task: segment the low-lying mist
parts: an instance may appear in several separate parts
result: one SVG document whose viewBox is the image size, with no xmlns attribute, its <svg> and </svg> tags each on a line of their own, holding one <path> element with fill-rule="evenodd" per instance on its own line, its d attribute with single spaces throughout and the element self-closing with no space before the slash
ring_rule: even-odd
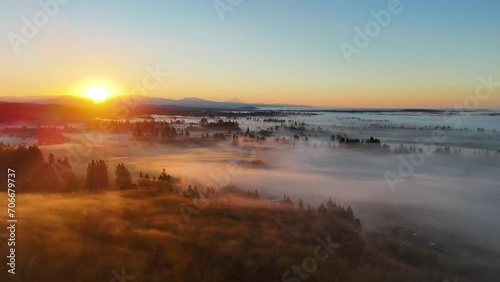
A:
<svg viewBox="0 0 500 282">
<path fill-rule="evenodd" d="M 492 158 L 434 154 L 427 157 L 402 181 L 391 187 L 384 176 L 387 171 L 397 174 L 403 156 L 362 150 L 323 146 L 301 142 L 294 144 L 282 144 L 269 140 L 265 142 L 241 140 L 236 146 L 227 141 L 201 146 L 159 144 L 150 142 L 136 142 L 126 135 L 115 134 L 99 146 L 93 147 L 88 159 L 105 157 L 112 169 L 118 163 L 125 163 L 135 178 L 141 172 L 154 176 L 159 174 L 163 168 L 183 185 L 196 185 L 202 189 L 208 186 L 217 188 L 232 184 L 247 190 L 257 190 L 270 199 L 282 199 L 284 194 L 290 194 L 295 204 L 301 198 L 315 207 L 329 198 L 342 205 L 351 205 L 363 222 L 364 231 L 374 231 L 391 225 L 400 225 L 433 235 L 433 239 L 438 240 L 453 235 L 457 240 L 490 249 L 500 250 L 500 244 L 496 239 L 500 233 L 500 223 L 496 219 L 500 214 L 500 201 L 498 165 L 498 158 Z M 48 151 L 61 152 L 61 148 L 51 147 Z M 84 173 L 85 162 L 80 173 Z"/>
</svg>

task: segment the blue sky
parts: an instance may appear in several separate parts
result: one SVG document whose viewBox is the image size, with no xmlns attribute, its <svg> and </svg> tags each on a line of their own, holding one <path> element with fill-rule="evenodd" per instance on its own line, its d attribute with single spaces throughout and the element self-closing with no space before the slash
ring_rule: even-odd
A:
<svg viewBox="0 0 500 282">
<path fill-rule="evenodd" d="M 101 76 L 126 89 L 139 81 L 145 66 L 160 64 L 172 74 L 168 82 L 153 91 L 150 95 L 177 98 L 192 96 L 215 100 L 225 100 L 235 97 L 254 102 L 290 102 L 350 106 L 358 99 L 377 106 L 380 99 L 390 99 L 398 106 L 446 106 L 462 100 L 475 89 L 478 76 L 492 74 L 500 79 L 500 38 L 500 1 L 401 1 L 402 12 L 392 16 L 390 24 L 382 29 L 360 53 L 352 56 L 352 61 L 348 63 L 339 46 L 343 42 L 353 44 L 355 26 L 362 28 L 374 18 L 370 12 L 385 9 L 390 1 L 272 1 L 245 0 L 224 15 L 224 20 L 220 20 L 212 1 L 92 1 L 74 0 L 60 6 L 60 11 L 26 44 L 21 44 L 18 53 L 13 52 L 7 34 L 12 33 L 21 34 L 23 16 L 29 19 L 41 9 L 37 1 L 3 0 L 0 5 L 1 60 L 7 62 L 0 67 L 0 74 L 12 81 L 0 87 L 0 95 L 15 95 L 60 94 L 72 91 L 72 85 L 89 77 Z M 494 97 L 485 104 L 495 106 L 500 100 Z"/>
</svg>

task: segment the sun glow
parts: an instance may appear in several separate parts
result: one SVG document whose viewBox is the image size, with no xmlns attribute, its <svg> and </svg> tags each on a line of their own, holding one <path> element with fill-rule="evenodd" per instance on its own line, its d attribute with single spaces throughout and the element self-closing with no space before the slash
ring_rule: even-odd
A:
<svg viewBox="0 0 500 282">
<path fill-rule="evenodd" d="M 84 96 L 92 100 L 96 103 L 102 102 L 111 96 L 111 90 L 103 86 L 94 86 L 87 88 L 84 93 Z"/>
</svg>

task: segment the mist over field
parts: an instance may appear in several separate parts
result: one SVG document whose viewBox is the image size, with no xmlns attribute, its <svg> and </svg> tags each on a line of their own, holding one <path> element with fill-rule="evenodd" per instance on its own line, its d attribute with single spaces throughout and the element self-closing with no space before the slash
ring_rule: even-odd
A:
<svg viewBox="0 0 500 282">
<path fill-rule="evenodd" d="M 351 205 L 357 212 L 367 230 L 373 231 L 388 225 L 403 225 L 434 234 L 440 238 L 453 235 L 461 240 L 489 249 L 500 250 L 496 237 L 500 232 L 500 223 L 495 219 L 500 215 L 499 196 L 500 181 L 498 151 L 500 147 L 500 134 L 495 128 L 498 124 L 498 116 L 489 116 L 479 113 L 464 122 L 461 128 L 444 131 L 446 140 L 431 145 L 428 141 L 438 129 L 433 127 L 448 125 L 441 115 L 420 117 L 409 114 L 343 114 L 322 113 L 311 116 L 284 116 L 287 122 L 306 122 L 306 129 L 298 140 L 282 129 L 272 132 L 276 135 L 262 142 L 243 137 L 236 146 L 229 141 L 200 145 L 188 144 L 163 144 L 137 141 L 129 134 L 106 133 L 101 142 L 91 143 L 90 154 L 81 159 L 106 158 L 111 168 L 120 163 L 126 163 L 135 178 L 139 172 L 155 174 L 164 168 L 186 186 L 192 184 L 199 187 L 235 185 L 251 191 L 257 189 L 271 199 L 281 198 L 283 194 L 290 194 L 296 202 L 300 198 L 316 206 L 328 198 L 345 205 Z M 374 136 L 393 146 L 406 145 L 461 148 L 461 155 L 433 153 L 424 157 L 421 165 L 415 166 L 409 176 L 391 186 L 385 177 L 386 172 L 397 174 L 403 159 L 409 160 L 409 154 L 385 153 L 338 146 L 330 137 L 336 133 L 356 138 L 367 138 Z M 281 123 L 262 122 L 264 116 L 259 120 L 239 120 L 241 128 L 257 132 Z M 56 155 L 67 153 L 68 144 L 43 147 L 45 155 L 52 152 Z M 87 144 L 91 135 L 69 134 L 72 144 Z M 474 156 L 475 151 L 490 150 L 491 156 Z M 74 165 L 75 169 L 85 173 L 86 161 Z M 276 137 L 290 139 L 292 143 L 275 142 Z M 194 118 L 185 117 L 186 122 L 195 122 Z M 418 130 L 418 126 L 432 129 Z M 158 116 L 160 120 L 169 118 Z"/>
<path fill-rule="evenodd" d="M 223 113 L 216 115 L 142 115 L 124 120 L 114 119 L 98 119 L 34 127 L 28 123 L 10 124 L 1 131 L 0 142 L 4 156 L 2 167 L 15 167 L 19 174 L 18 191 L 27 190 L 18 196 L 18 270 L 21 274 L 15 281 L 34 281 L 33 274 L 45 281 L 57 275 L 65 277 L 84 260 L 85 273 L 80 276 L 83 280 L 110 279 L 110 271 L 126 266 L 128 272 L 147 280 L 184 277 L 187 281 L 224 281 L 239 278 L 240 271 L 250 271 L 246 279 L 253 282 L 261 271 L 283 281 L 294 281 L 300 273 L 286 272 L 307 256 L 312 243 L 331 233 L 341 250 L 337 258 L 310 272 L 312 281 L 329 281 L 332 269 L 338 279 L 349 281 L 442 281 L 448 277 L 460 276 L 462 281 L 492 281 L 500 271 L 499 217 L 500 186 L 500 133 L 497 128 L 499 116 L 494 112 L 474 112 L 466 119 L 458 113 L 418 116 L 413 113 L 376 111 L 290 111 Z M 38 248 L 42 244 L 60 244 L 67 251 L 57 252 L 48 247 Z M 380 262 L 365 271 L 354 270 L 371 263 L 372 259 Z M 271 254 L 261 251 L 274 245 L 280 246 Z M 103 122 L 112 124 L 112 130 L 99 127 Z M 460 126 L 449 125 L 455 119 L 461 120 Z M 196 259 L 201 254 L 208 261 Z M 37 142 L 38 146 L 25 146 Z"/>
</svg>

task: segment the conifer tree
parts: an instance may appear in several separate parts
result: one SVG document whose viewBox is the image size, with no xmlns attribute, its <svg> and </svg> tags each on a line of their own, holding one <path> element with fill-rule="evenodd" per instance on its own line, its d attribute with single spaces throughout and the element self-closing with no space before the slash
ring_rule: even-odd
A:
<svg viewBox="0 0 500 282">
<path fill-rule="evenodd" d="M 131 175 L 127 168 L 125 167 L 123 163 L 122 164 L 118 164 L 116 169 L 115 172 L 115 178 L 114 183 L 115 187 L 122 190 L 124 189 L 128 189 L 132 186 L 132 182 Z"/>
<path fill-rule="evenodd" d="M 318 214 L 325 215 L 327 214 L 327 210 L 323 204 L 321 204 L 318 208 Z"/>
<path fill-rule="evenodd" d="M 93 159 L 88 165 L 86 175 L 86 188 L 92 191 L 95 190 L 95 183 L 94 176 L 95 166 L 95 162 Z"/>
</svg>

